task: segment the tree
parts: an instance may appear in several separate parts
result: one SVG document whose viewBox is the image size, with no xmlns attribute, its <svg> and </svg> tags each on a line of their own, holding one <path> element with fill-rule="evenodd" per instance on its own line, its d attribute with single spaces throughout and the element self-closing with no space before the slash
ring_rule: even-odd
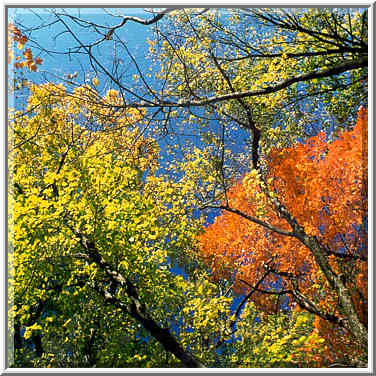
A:
<svg viewBox="0 0 376 376">
<path fill-rule="evenodd" d="M 13 21 L 37 55 L 78 58 L 78 71 L 56 77 L 49 71 L 37 76 L 42 85 L 25 85 L 24 111 L 11 112 L 10 147 L 13 157 L 10 237 L 15 248 L 13 277 L 16 306 L 14 313 L 16 364 L 37 366 L 204 366 L 212 367 L 317 366 L 338 364 L 339 359 L 349 366 L 365 366 L 366 270 L 366 220 L 339 201 L 341 197 L 360 208 L 367 191 L 365 186 L 356 202 L 354 162 L 358 162 L 338 136 L 360 138 L 350 132 L 360 105 L 367 105 L 367 9 L 151 9 L 149 17 L 136 17 L 106 9 L 107 20 L 98 22 L 81 12 L 56 8 L 40 16 L 40 25 Z M 222 240 L 228 235 L 228 254 L 220 243 L 216 251 L 212 246 L 220 237 L 209 231 L 198 238 L 207 264 L 202 264 L 196 241 L 205 215 L 220 208 L 227 212 L 216 221 Z M 150 29 L 149 60 L 135 56 L 127 28 L 131 22 Z M 63 38 L 69 48 L 61 50 L 40 44 L 35 36 L 48 30 L 56 38 Z M 297 260 L 286 252 L 283 266 L 271 256 L 290 245 L 302 252 Z M 345 191 L 333 197 L 334 185 L 320 158 L 338 169 L 336 185 Z M 327 187 L 332 201 L 324 205 L 308 179 Z M 245 246 L 250 242 L 261 249 L 264 243 L 270 250 L 252 255 L 252 267 Z M 239 292 L 246 294 L 236 308 L 231 307 L 232 298 Z M 336 152 L 345 154 L 347 164 L 339 166 L 335 159 Z M 176 264 L 184 268 L 184 278 L 174 271 Z M 349 284 L 354 275 L 360 278 L 355 288 Z M 221 234 L 220 226 L 231 228 L 232 233 Z M 312 155 L 313 160 L 305 160 L 304 153 Z M 339 342 L 331 337 L 340 331 Z M 344 253 L 341 244 L 351 244 Z M 218 251 L 222 259 L 211 256 Z M 232 285 L 237 267 L 240 271 Z M 202 246 L 208 236 L 208 247 Z"/>
<path fill-rule="evenodd" d="M 200 362 L 182 348 L 170 331 L 183 291 L 188 286 L 184 279 L 171 273 L 168 259 L 191 239 L 199 222 L 180 215 L 190 209 L 183 207 L 174 193 L 179 188 L 162 176 L 156 177 L 158 147 L 154 141 L 141 135 L 137 128 L 130 129 L 143 115 L 141 110 L 110 113 L 89 106 L 86 98 L 96 94 L 94 89 L 89 87 L 76 88 L 82 99 L 78 101 L 68 95 L 63 85 L 57 86 L 48 85 L 32 85 L 26 117 L 15 111 L 11 119 L 14 137 L 11 157 L 14 187 L 10 197 L 12 259 L 14 267 L 12 271 L 14 298 L 13 315 L 16 329 L 15 340 L 17 362 L 29 364 L 25 355 L 31 348 L 35 357 L 30 364 L 34 366 L 108 366 L 133 365 L 147 358 L 134 346 L 144 337 L 155 337 L 154 345 L 174 354 L 187 366 L 199 366 Z M 109 91 L 104 101 L 120 100 L 116 91 Z M 111 130 L 106 130 L 107 123 L 111 123 Z M 89 131 L 92 126 L 97 132 Z M 113 358 L 115 348 L 117 357 Z"/>
<path fill-rule="evenodd" d="M 356 108 L 367 103 L 367 67 L 368 63 L 367 36 L 367 9 L 304 8 L 300 9 L 175 9 L 153 10 L 150 20 L 125 15 L 111 26 L 95 24 L 81 16 L 55 10 L 51 12 L 51 19 L 62 28 L 71 41 L 70 56 L 86 56 L 94 74 L 102 81 L 114 86 L 126 102 L 113 108 L 147 108 L 143 124 L 149 134 L 164 138 L 166 143 L 171 146 L 168 152 L 175 155 L 177 160 L 188 158 L 196 144 L 206 145 L 215 179 L 214 189 L 206 191 L 202 198 L 203 203 L 215 202 L 250 166 L 259 167 L 260 162 L 273 146 L 289 146 L 323 130 L 331 134 L 342 128 L 350 127 L 356 120 Z M 126 26 L 132 22 L 151 25 L 150 56 L 151 72 L 146 71 L 125 42 L 127 37 Z M 125 70 L 115 58 L 108 67 L 96 51 L 109 43 L 115 47 L 118 55 L 129 60 L 132 68 Z M 89 41 L 83 40 L 82 31 L 90 31 L 92 36 Z M 105 37 L 111 33 L 111 42 Z M 54 53 L 69 53 L 55 50 Z"/>
<path fill-rule="evenodd" d="M 361 108 L 358 115 L 358 121 L 353 130 L 342 132 L 333 142 L 327 142 L 325 132 L 309 139 L 305 143 L 286 148 L 273 149 L 268 157 L 268 168 L 261 173 L 254 169 L 240 181 L 236 183 L 227 196 L 227 201 L 222 204 L 223 214 L 199 236 L 201 254 L 210 266 L 215 279 L 230 278 L 235 273 L 237 291 L 250 290 L 254 293 L 252 297 L 259 307 L 267 312 L 277 310 L 287 297 L 289 306 L 297 304 L 302 309 L 315 315 L 315 329 L 324 338 L 327 345 L 327 352 L 323 361 L 346 363 L 346 359 L 355 364 L 364 358 L 367 348 L 367 269 L 367 124 L 367 109 Z"/>
</svg>

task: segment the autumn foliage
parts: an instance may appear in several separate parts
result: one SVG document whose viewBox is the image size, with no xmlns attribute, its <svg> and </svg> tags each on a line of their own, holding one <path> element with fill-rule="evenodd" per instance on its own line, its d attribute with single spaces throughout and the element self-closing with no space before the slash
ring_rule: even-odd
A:
<svg viewBox="0 0 376 376">
<path fill-rule="evenodd" d="M 18 69 L 26 67 L 31 71 L 37 71 L 37 65 L 42 64 L 43 60 L 39 57 L 34 58 L 31 48 L 26 48 L 21 55 L 15 55 L 14 50 L 16 45 L 18 50 L 24 50 L 25 45 L 28 41 L 28 37 L 21 32 L 14 24 L 10 23 L 8 25 L 8 64 L 12 62 L 15 58 L 14 68 Z"/>
<path fill-rule="evenodd" d="M 367 108 L 368 88 L 368 8 L 241 8 L 163 8 L 140 11 L 137 17 L 126 10 L 104 13 L 105 18 L 68 8 L 9 12 L 8 31 L 8 214 L 8 366 L 19 368 L 204 368 L 261 368 L 368 367 L 368 293 Z M 222 209 L 212 225 L 203 225 Z"/>
<path fill-rule="evenodd" d="M 367 157 L 367 109 L 361 108 L 358 113 L 358 119 L 353 129 L 345 131 L 332 142 L 327 141 L 327 135 L 323 133 L 288 148 L 272 150 L 269 156 L 267 169 L 263 176 L 254 169 L 232 188 L 228 195 L 228 206 L 287 233 L 291 231 L 290 226 L 272 204 L 272 198 L 276 197 L 304 228 L 306 234 L 315 236 L 325 246 L 330 265 L 337 275 L 341 275 L 352 294 L 352 298 L 361 322 L 367 326 Z M 265 311 L 273 312 L 283 303 L 293 308 L 296 303 L 289 292 L 293 289 L 292 280 L 297 281 L 300 292 L 318 306 L 321 311 L 343 318 L 337 295 L 316 263 L 311 251 L 295 237 L 277 233 L 235 213 L 225 211 L 206 230 L 199 238 L 201 255 L 211 268 L 214 279 L 234 277 L 236 291 L 241 292 L 255 285 L 265 275 L 265 264 L 273 265 L 272 272 L 265 278 L 253 298 L 258 306 Z M 356 342 L 343 332 L 334 334 L 337 329 L 332 323 L 317 316 L 314 323 L 316 332 L 326 340 L 327 358 L 333 361 L 350 355 L 355 357 L 361 352 Z M 285 291 L 285 295 L 270 294 Z"/>
</svg>

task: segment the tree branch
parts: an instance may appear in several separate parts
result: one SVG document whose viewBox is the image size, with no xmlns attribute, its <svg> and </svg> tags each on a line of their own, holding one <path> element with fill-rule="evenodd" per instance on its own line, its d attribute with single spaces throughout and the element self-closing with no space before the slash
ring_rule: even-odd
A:
<svg viewBox="0 0 376 376">
<path fill-rule="evenodd" d="M 315 303 L 302 294 L 299 290 L 297 276 L 292 274 L 278 271 L 268 264 L 265 264 L 265 268 L 270 272 L 280 276 L 287 276 L 291 283 L 292 283 L 293 289 L 289 290 L 283 290 L 276 292 L 267 291 L 258 289 L 256 291 L 266 294 L 278 295 L 291 294 L 295 300 L 301 308 L 322 318 L 326 320 L 349 330 L 348 324 L 346 320 L 340 318 L 335 315 L 322 311 Z M 242 280 L 245 283 L 250 286 L 248 283 Z"/>
<path fill-rule="evenodd" d="M 85 250 L 88 257 L 93 261 L 106 273 L 110 280 L 115 286 L 119 285 L 124 287 L 127 294 L 131 301 L 129 305 L 123 303 L 111 293 L 102 289 L 96 285 L 96 291 L 98 291 L 104 299 L 106 303 L 114 306 L 122 310 L 122 312 L 132 317 L 142 325 L 167 351 L 172 353 L 182 362 L 184 366 L 191 368 L 202 368 L 205 366 L 195 358 L 190 353 L 185 350 L 167 328 L 161 328 L 148 314 L 145 304 L 140 301 L 136 287 L 128 278 L 124 278 L 120 273 L 113 269 L 103 258 L 93 242 L 84 235 L 70 227 L 73 232 L 80 240 L 80 244 Z"/>
<path fill-rule="evenodd" d="M 288 236 L 294 236 L 294 233 L 283 230 L 267 223 L 259 219 L 252 216 L 250 216 L 244 213 L 239 210 L 228 207 L 230 206 L 225 205 L 221 205 L 217 206 L 213 205 L 206 205 L 200 209 L 210 208 L 219 209 L 227 211 L 238 215 L 246 219 L 262 226 L 272 231 L 281 235 Z"/>
<path fill-rule="evenodd" d="M 255 290 L 255 292 L 258 292 L 269 295 L 284 295 L 291 294 L 292 292 L 292 290 L 288 290 L 272 291 L 260 289 L 253 286 L 246 281 L 242 279 L 238 279 L 242 282 L 251 288 Z"/>
<path fill-rule="evenodd" d="M 153 18 L 149 19 L 146 20 L 138 17 L 132 16 L 124 16 L 122 22 L 119 24 L 111 28 L 113 30 L 117 29 L 123 26 L 124 26 L 127 21 L 130 21 L 144 25 L 150 25 L 155 23 L 160 20 L 166 15 L 177 9 L 178 8 L 167 8 L 157 13 Z"/>
<path fill-rule="evenodd" d="M 358 48 L 342 47 L 338 48 L 329 50 L 310 52 L 310 51 L 295 53 L 285 53 L 287 54 L 279 53 L 263 53 L 261 52 L 253 54 L 248 54 L 244 56 L 233 58 L 217 57 L 218 60 L 232 62 L 238 61 L 255 58 L 268 58 L 272 59 L 273 58 L 285 56 L 288 58 L 311 57 L 320 56 L 324 56 L 340 54 L 349 53 L 356 53 L 363 54 L 367 53 L 367 48 Z"/>
<path fill-rule="evenodd" d="M 255 292 L 256 292 L 258 287 L 270 273 L 270 272 L 271 271 L 267 270 L 256 284 L 251 290 L 242 300 L 239 304 L 234 314 L 235 318 L 235 320 L 230 321 L 230 328 L 232 329 L 236 323 L 241 310 L 244 305 L 250 298 L 253 294 Z M 223 344 L 225 340 L 224 337 L 217 342 L 216 347 L 217 348 Z M 233 334 L 236 332 L 236 328 L 235 330 L 232 330 L 231 334 Z"/>
<path fill-rule="evenodd" d="M 290 78 L 275 85 L 266 87 L 258 90 L 250 90 L 242 92 L 238 92 L 205 98 L 205 99 L 174 102 L 167 101 L 158 103 L 150 103 L 152 102 L 138 104 L 136 103 L 130 104 L 130 107 L 157 107 L 161 106 L 170 107 L 179 107 L 202 106 L 223 101 L 265 95 L 277 92 L 286 88 L 296 83 L 310 81 L 310 80 L 328 77 L 336 75 L 349 71 L 357 69 L 368 67 L 368 57 L 363 57 L 356 60 L 348 61 L 342 64 L 329 68 L 321 70 L 315 72 L 311 72 Z M 117 106 L 121 108 L 125 106 Z"/>
<path fill-rule="evenodd" d="M 366 261 L 367 263 L 368 259 L 366 256 L 362 255 L 357 255 L 342 253 L 335 252 L 328 249 L 326 249 L 326 253 L 329 255 L 332 255 L 339 258 L 345 259 L 349 259 L 365 261 Z"/>
</svg>

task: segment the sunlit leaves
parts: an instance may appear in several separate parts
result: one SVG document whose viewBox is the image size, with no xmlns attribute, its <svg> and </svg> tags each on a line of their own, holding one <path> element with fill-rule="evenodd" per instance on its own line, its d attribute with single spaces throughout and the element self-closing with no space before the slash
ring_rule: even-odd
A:
<svg viewBox="0 0 376 376">
<path fill-rule="evenodd" d="M 231 358 L 233 367 L 250 368 L 311 367 L 316 367 L 321 365 L 317 361 L 325 350 L 324 341 L 317 333 L 311 333 L 313 317 L 311 315 L 294 311 L 290 313 L 284 312 L 274 315 L 262 314 L 256 311 L 254 304 L 248 303 L 245 307 L 238 325 L 238 333 L 241 337 L 240 341 L 236 342 L 234 346 L 236 350 Z"/>
<path fill-rule="evenodd" d="M 102 70 L 86 76 L 87 84 L 77 87 L 78 71 L 65 76 L 69 85 L 30 85 L 26 80 L 14 81 L 16 89 L 28 87 L 31 94 L 24 112 L 11 111 L 10 170 L 12 188 L 9 193 L 11 261 L 11 287 L 15 294 L 15 308 L 10 314 L 15 320 L 18 364 L 30 366 L 76 366 L 151 367 L 179 365 L 148 332 L 113 306 L 104 306 L 100 290 L 127 304 L 132 300 L 124 287 L 114 286 L 100 265 L 88 256 L 81 233 L 89 238 L 107 263 L 137 286 L 139 297 L 154 320 L 169 330 L 205 364 L 246 367 L 321 366 L 329 360 L 364 357 L 364 353 L 345 331 L 320 318 L 313 318 L 295 307 L 291 294 L 295 277 L 301 291 L 323 311 L 344 318 L 337 296 L 309 249 L 290 234 L 291 228 L 273 206 L 279 200 L 302 226 L 305 235 L 317 238 L 328 248 L 329 265 L 349 290 L 362 324 L 367 322 L 366 203 L 365 166 L 366 110 L 360 111 L 358 125 L 351 130 L 358 104 L 366 104 L 367 72 L 365 68 L 299 83 L 274 91 L 269 89 L 298 76 L 333 68 L 366 56 L 366 10 L 316 9 L 241 9 L 229 10 L 181 9 L 170 12 L 157 26 L 154 40 L 150 40 L 150 53 L 158 71 L 149 66 L 145 75 L 138 67 L 108 85 Z M 34 70 L 43 61 L 24 45 L 29 41 L 14 25 L 9 25 L 9 61 L 16 60 L 14 67 Z M 247 305 L 234 329 L 230 292 L 247 292 L 261 277 L 272 260 L 276 273 L 270 273 L 252 297 L 256 305 Z M 222 201 L 227 206 L 238 209 L 253 222 L 234 214 L 223 214 L 200 236 L 202 217 L 198 212 Z M 198 109 L 188 103 L 206 98 L 268 89 L 270 93 L 213 102 Z M 173 144 L 160 154 L 168 160 L 161 170 L 158 144 L 150 135 L 159 135 L 161 130 Z M 249 151 L 259 131 L 261 140 L 256 146 L 262 164 L 252 171 Z M 118 26 L 112 40 L 120 48 L 122 26 Z M 173 272 L 178 265 L 185 268 L 184 277 Z M 128 102 L 127 89 L 137 103 L 133 108 Z M 182 153 L 178 164 L 169 152 Z M 183 136 L 184 146 L 180 146 L 175 130 Z M 200 242 L 201 260 L 198 255 L 195 238 Z M 14 56 L 16 48 L 23 51 L 21 56 Z M 207 271 L 198 270 L 204 260 Z M 139 105 L 152 106 L 148 112 Z"/>
</svg>

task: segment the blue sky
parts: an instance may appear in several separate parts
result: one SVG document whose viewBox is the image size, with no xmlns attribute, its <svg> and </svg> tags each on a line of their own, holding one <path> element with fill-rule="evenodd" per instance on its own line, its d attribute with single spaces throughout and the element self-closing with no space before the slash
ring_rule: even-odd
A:
<svg viewBox="0 0 376 376">
<path fill-rule="evenodd" d="M 80 71 L 79 63 L 88 68 L 88 59 L 81 54 L 79 60 L 76 56 L 48 54 L 41 52 L 40 57 L 44 60 L 43 64 L 39 70 L 41 74 L 52 72 L 59 76 L 76 71 Z M 39 30 L 33 30 L 30 34 L 30 39 L 35 41 L 46 49 L 52 51 L 57 50 L 67 52 L 73 47 L 72 37 L 66 34 L 62 34 L 56 38 L 54 38 L 60 31 L 64 31 L 62 25 L 56 24 L 50 27 Z M 132 22 L 128 22 L 122 29 L 122 37 L 131 51 L 140 57 L 144 59 L 147 49 L 146 39 L 150 34 L 150 27 L 142 25 Z M 47 24 L 53 18 L 43 9 L 40 10 L 36 9 L 30 10 L 26 9 L 9 9 L 9 21 L 15 20 L 24 26 L 32 28 L 41 25 L 41 20 L 39 17 L 39 12 Z M 120 22 L 122 18 L 115 18 L 106 14 L 102 9 L 64 9 L 70 14 L 79 16 L 80 11 L 83 18 L 102 25 L 111 26 Z M 79 31 L 79 36 L 83 43 L 97 41 L 98 35 L 93 33 L 83 32 L 81 28 L 75 27 L 74 23 L 69 23 L 73 31 Z M 114 41 L 109 41 L 106 43 L 102 43 L 98 52 L 103 56 L 112 56 L 114 49 Z M 128 9 L 132 15 L 143 16 L 147 17 L 149 16 L 140 9 Z M 37 51 L 37 46 L 35 43 L 32 51 Z M 110 8 L 105 11 L 109 12 Z M 48 78 L 53 81 L 52 77 Z"/>
</svg>

